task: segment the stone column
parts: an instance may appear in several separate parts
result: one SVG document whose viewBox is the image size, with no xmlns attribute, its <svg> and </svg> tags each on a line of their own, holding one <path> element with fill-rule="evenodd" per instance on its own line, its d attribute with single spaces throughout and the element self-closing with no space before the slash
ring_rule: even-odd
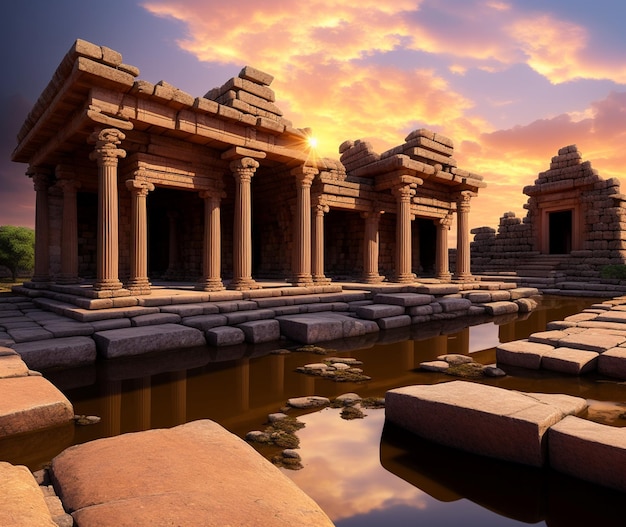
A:
<svg viewBox="0 0 626 527">
<path fill-rule="evenodd" d="M 203 275 L 194 289 L 206 291 L 217 291 L 225 289 L 221 277 L 221 235 L 220 202 L 223 194 L 213 191 L 201 191 L 199 194 L 204 201 L 204 230 L 203 253 Z"/>
<path fill-rule="evenodd" d="M 466 280 L 471 277 L 470 264 L 470 244 L 469 221 L 470 201 L 474 194 L 470 191 L 461 191 L 457 201 L 457 247 L 456 266 L 455 279 L 460 280 Z"/>
<path fill-rule="evenodd" d="M 178 231 L 177 226 L 178 212 L 174 210 L 169 210 L 167 214 L 169 222 L 168 225 L 168 237 L 169 241 L 168 252 L 168 267 L 164 275 L 165 279 L 174 280 L 180 277 L 181 272 L 179 260 L 178 239 Z"/>
<path fill-rule="evenodd" d="M 325 277 L 324 270 L 324 214 L 329 212 L 329 206 L 323 203 L 319 203 L 313 207 L 314 215 L 314 220 L 312 226 L 312 252 L 311 267 L 313 282 L 316 284 L 326 284 L 331 282 L 330 278 Z"/>
<path fill-rule="evenodd" d="M 49 270 L 50 266 L 49 255 L 49 208 L 48 191 L 50 184 L 49 176 L 37 167 L 30 167 L 27 173 L 33 180 L 36 197 L 35 226 L 35 264 L 32 282 L 39 283 L 45 283 L 50 282 L 50 277 Z"/>
<path fill-rule="evenodd" d="M 95 144 L 95 149 L 90 155 L 90 159 L 98 161 L 98 215 L 97 238 L 97 277 L 93 288 L 97 291 L 122 289 L 122 283 L 118 280 L 119 260 L 118 217 L 118 197 L 117 178 L 118 158 L 126 157 L 126 151 L 117 147 L 126 136 L 119 130 L 114 128 L 109 128 L 96 131 L 90 137 L 91 142 Z"/>
<path fill-rule="evenodd" d="M 130 179 L 126 181 L 126 187 L 131 193 L 131 227 L 130 250 L 130 277 L 126 287 L 134 294 L 143 295 L 147 295 L 151 293 L 150 284 L 148 277 L 148 250 L 147 227 L 147 198 L 148 192 L 153 191 L 155 187 L 152 183 L 138 179 Z"/>
<path fill-rule="evenodd" d="M 415 189 L 410 185 L 403 185 L 394 189 L 393 192 L 397 199 L 396 243 L 396 275 L 393 281 L 401 283 L 409 283 L 415 281 L 415 276 L 411 270 L 411 258 L 412 254 L 411 241 L 411 220 L 413 219 L 410 211 L 411 199 L 416 193 Z"/>
<path fill-rule="evenodd" d="M 253 159 L 247 157 L 231 162 L 230 168 L 236 182 L 235 199 L 235 208 L 233 240 L 234 249 L 233 278 L 229 286 L 230 289 L 243 290 L 254 289 L 259 287 L 251 277 L 252 265 L 252 232 L 251 180 L 260 164 Z"/>
<path fill-rule="evenodd" d="M 75 284 L 79 282 L 78 273 L 78 244 L 77 221 L 77 190 L 81 184 L 75 180 L 62 178 L 64 179 L 58 179 L 57 184 L 63 191 L 63 204 L 62 221 L 61 244 L 61 273 L 56 282 L 62 284 Z M 57 178 L 62 177 L 61 170 L 57 169 Z"/>
<path fill-rule="evenodd" d="M 451 277 L 449 270 L 448 243 L 448 233 L 452 220 L 452 216 L 449 214 L 440 219 L 436 223 L 437 232 L 436 249 L 436 277 L 441 280 L 448 281 Z"/>
<path fill-rule="evenodd" d="M 379 274 L 379 223 L 382 212 L 379 211 L 364 212 L 360 215 L 365 221 L 364 242 L 363 257 L 364 255 L 363 272 L 363 282 L 368 283 L 378 283 L 384 280 L 384 277 Z"/>
<path fill-rule="evenodd" d="M 310 167 L 298 167 L 290 173 L 295 176 L 296 184 L 296 206 L 294 228 L 294 249 L 292 273 L 291 283 L 296 286 L 309 286 L 313 284 L 311 272 L 311 202 L 310 191 L 313 180 L 317 170 Z"/>
</svg>

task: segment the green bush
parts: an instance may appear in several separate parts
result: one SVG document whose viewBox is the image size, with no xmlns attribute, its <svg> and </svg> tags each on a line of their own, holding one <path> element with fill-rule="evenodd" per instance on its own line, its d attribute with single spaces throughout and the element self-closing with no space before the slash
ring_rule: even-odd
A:
<svg viewBox="0 0 626 527">
<path fill-rule="evenodd" d="M 605 266 L 601 269 L 600 274 L 601 278 L 612 279 L 626 280 L 626 265 L 621 264 L 619 265 L 609 265 Z"/>
</svg>

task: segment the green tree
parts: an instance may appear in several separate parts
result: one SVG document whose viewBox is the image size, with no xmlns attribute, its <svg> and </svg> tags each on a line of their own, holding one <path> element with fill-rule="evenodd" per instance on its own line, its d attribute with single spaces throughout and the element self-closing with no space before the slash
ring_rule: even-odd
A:
<svg viewBox="0 0 626 527">
<path fill-rule="evenodd" d="M 19 271 L 30 272 L 34 267 L 34 256 L 35 234 L 34 230 L 25 227 L 7 226 L 0 226 L 0 265 L 7 267 L 12 274 L 12 279 L 14 283 L 17 279 L 17 275 Z"/>
</svg>

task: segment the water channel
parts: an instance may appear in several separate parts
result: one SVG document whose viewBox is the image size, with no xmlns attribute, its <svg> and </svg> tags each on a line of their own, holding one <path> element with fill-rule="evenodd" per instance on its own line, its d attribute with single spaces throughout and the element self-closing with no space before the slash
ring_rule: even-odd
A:
<svg viewBox="0 0 626 527">
<path fill-rule="evenodd" d="M 296 372 L 295 368 L 324 358 L 308 352 L 274 353 L 279 346 L 292 350 L 298 347 L 290 344 L 222 349 L 196 348 L 138 358 L 99 362 L 94 367 L 49 372 L 45 375 L 71 399 L 77 414 L 100 415 L 101 423 L 89 426 L 64 426 L 47 434 L 2 441 L 0 448 L 12 457 L 9 461 L 36 469 L 68 446 L 103 437 L 153 428 L 169 427 L 203 418 L 213 419 L 242 438 L 248 431 L 264 429 L 268 414 L 278 412 L 292 396 L 319 395 L 331 398 L 352 391 L 364 397 L 381 397 L 391 388 L 413 384 L 431 384 L 453 379 L 447 375 L 419 371 L 419 363 L 445 353 L 467 353 L 483 364 L 495 363 L 495 345 L 544 330 L 548 322 L 562 319 L 602 300 L 544 296 L 538 309 L 529 315 L 458 321 L 405 328 L 349 342 L 328 344 L 333 356 L 356 357 L 371 380 L 363 383 L 338 383 Z M 555 473 L 497 461 L 433 445 L 385 424 L 383 409 L 367 409 L 363 419 L 342 420 L 339 409 L 327 408 L 322 410 L 289 412 L 307 425 L 298 432 L 303 469 L 283 470 L 325 510 L 338 527 L 403 526 L 508 526 L 530 524 L 551 526 L 625 525 L 624 495 Z M 505 377 L 480 382 L 528 392 L 564 393 L 586 398 L 590 404 L 587 418 L 616 426 L 626 426 L 626 384 L 592 375 L 573 377 L 546 372 L 512 371 Z M 277 448 L 257 447 L 267 458 L 281 451 Z M 172 456 L 185 454 L 173 451 Z"/>
</svg>

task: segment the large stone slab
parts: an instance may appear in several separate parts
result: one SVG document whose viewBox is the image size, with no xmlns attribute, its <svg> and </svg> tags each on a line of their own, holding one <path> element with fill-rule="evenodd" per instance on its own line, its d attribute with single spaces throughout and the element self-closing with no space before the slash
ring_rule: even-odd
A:
<svg viewBox="0 0 626 527">
<path fill-rule="evenodd" d="M 13 349 L 18 352 L 30 369 L 37 370 L 43 370 L 51 368 L 56 368 L 71 367 L 94 363 L 96 359 L 96 345 L 92 338 L 84 336 L 75 336 L 31 342 L 21 343 L 13 345 Z"/>
<path fill-rule="evenodd" d="M 531 369 L 540 369 L 541 365 L 541 361 L 543 354 L 553 349 L 553 346 L 541 343 L 530 342 L 526 339 L 519 340 L 500 344 L 496 347 L 496 360 L 499 365 L 504 364 Z"/>
<path fill-rule="evenodd" d="M 464 311 L 468 310 L 471 307 L 472 303 L 469 299 L 465 298 L 458 298 L 451 297 L 445 298 L 438 299 L 438 302 L 441 306 L 444 313 L 448 313 Z"/>
<path fill-rule="evenodd" d="M 238 326 L 244 333 L 246 341 L 255 344 L 276 341 L 280 339 L 280 326 L 278 321 L 272 319 L 270 320 L 256 320 L 243 323 Z"/>
<path fill-rule="evenodd" d="M 28 468 L 24 466 L 17 466 L 4 462 L 0 462 L 0 494 L 2 498 L 0 502 L 0 525 L 8 527 L 58 527 L 53 521 L 43 494 L 37 482 Z"/>
<path fill-rule="evenodd" d="M 27 376 L 2 379 L 0 383 L 0 437 L 38 430 L 66 423 L 72 419 L 74 415 L 73 408 L 70 402 L 58 389 L 42 376 Z"/>
<path fill-rule="evenodd" d="M 280 325 L 281 333 L 287 338 L 299 343 L 310 344 L 343 338 L 343 321 L 345 317 L 322 314 L 301 314 L 299 315 L 289 315 L 277 317 Z"/>
<path fill-rule="evenodd" d="M 622 347 L 617 347 L 608 350 L 600 355 L 598 359 L 598 370 L 600 374 L 620 379 L 626 379 L 626 348 Z"/>
<path fill-rule="evenodd" d="M 568 416 L 550 429 L 548 438 L 550 465 L 556 470 L 587 481 L 616 489 L 622 492 L 626 492 L 626 428 L 608 426 L 572 416 Z"/>
<path fill-rule="evenodd" d="M 205 336 L 207 344 L 220 347 L 223 346 L 231 346 L 241 344 L 245 341 L 245 334 L 242 329 L 228 326 L 222 326 L 209 329 L 205 331 Z"/>
<path fill-rule="evenodd" d="M 429 304 L 434 301 L 434 297 L 428 294 L 410 293 L 380 293 L 375 295 L 373 299 L 375 303 L 397 305 L 407 307 L 425 305 Z"/>
<path fill-rule="evenodd" d="M 243 441 L 212 421 L 202 420 L 169 429 L 153 430 L 97 440 L 67 449 L 53 460 L 51 468 L 56 487 L 64 504 L 80 527 L 112 526 L 121 527 L 140 527 L 174 525 L 181 527 L 217 526 L 332 527 L 332 523 L 320 507 L 279 470 Z"/>
<path fill-rule="evenodd" d="M 95 333 L 93 337 L 99 354 L 106 358 L 112 358 L 124 356 L 138 355 L 150 352 L 203 345 L 206 343 L 203 332 L 197 329 L 176 324 L 165 324 L 156 326 L 144 326 L 110 330 Z"/>
<path fill-rule="evenodd" d="M 22 377 L 28 375 L 28 368 L 17 352 L 9 348 L 0 347 L 0 379 L 14 377 Z"/>
<path fill-rule="evenodd" d="M 599 355 L 597 352 L 583 350 L 564 347 L 558 347 L 551 350 L 547 350 L 542 356 L 541 363 L 541 368 L 544 369 L 574 375 L 579 375 L 587 373 L 596 369 Z"/>
<path fill-rule="evenodd" d="M 415 385 L 387 391 L 385 405 L 386 419 L 428 440 L 481 455 L 539 467 L 546 461 L 547 448 L 545 437 L 548 428 L 568 415 L 577 413 L 586 408 L 586 401 L 581 398 L 564 395 L 542 394 L 528 394 L 465 381 L 454 381 L 433 385 Z"/>
<path fill-rule="evenodd" d="M 602 353 L 614 347 L 626 342 L 626 336 L 613 334 L 596 330 L 588 330 L 583 333 L 579 333 L 565 336 L 558 342 L 562 346 Z"/>
<path fill-rule="evenodd" d="M 396 316 L 405 314 L 405 309 L 402 305 L 384 304 L 372 304 L 370 305 L 357 307 L 355 311 L 358 317 L 369 320 L 377 320 L 383 318 Z"/>
<path fill-rule="evenodd" d="M 515 302 L 505 301 L 495 301 L 493 302 L 484 303 L 483 306 L 488 314 L 494 316 L 513 313 L 517 313 L 519 310 L 519 306 Z"/>
</svg>

